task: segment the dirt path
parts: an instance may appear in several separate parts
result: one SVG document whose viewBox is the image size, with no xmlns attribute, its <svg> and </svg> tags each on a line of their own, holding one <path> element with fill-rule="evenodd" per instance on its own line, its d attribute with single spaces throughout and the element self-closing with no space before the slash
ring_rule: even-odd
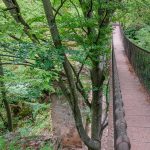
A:
<svg viewBox="0 0 150 150">
<path fill-rule="evenodd" d="M 55 96 L 53 96 L 52 101 L 52 118 L 53 130 L 53 134 L 57 137 L 62 139 L 63 150 L 87 150 L 87 147 L 82 143 L 75 126 L 75 123 L 72 115 L 71 110 L 67 102 L 63 98 L 59 99 Z M 108 129 L 107 127 L 104 131 L 102 139 L 102 150 L 107 150 L 107 141 L 108 133 Z"/>
<path fill-rule="evenodd" d="M 125 118 L 127 122 L 127 132 L 130 139 L 131 145 L 131 150 L 150 150 L 150 100 L 147 95 L 140 83 L 139 80 L 135 74 L 132 67 L 129 63 L 124 51 L 123 42 L 122 44 L 120 30 L 119 26 L 116 26 L 116 27 L 113 34 L 114 46 L 116 59 L 119 76 L 121 87 L 122 96 L 124 104 L 125 112 L 126 115 Z"/>
<path fill-rule="evenodd" d="M 71 111 L 71 110 L 68 104 L 63 98 L 59 99 L 55 96 L 53 96 L 52 103 L 52 116 L 53 132 L 55 136 L 57 136 L 62 139 L 62 141 L 63 149 L 68 150 L 76 150 L 83 149 L 82 147 L 82 143 L 76 129 L 75 125 Z"/>
</svg>

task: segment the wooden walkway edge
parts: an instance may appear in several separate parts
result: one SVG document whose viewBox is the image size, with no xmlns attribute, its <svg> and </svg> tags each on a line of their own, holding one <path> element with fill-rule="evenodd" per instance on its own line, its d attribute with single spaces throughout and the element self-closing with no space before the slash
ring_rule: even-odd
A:
<svg viewBox="0 0 150 150">
<path fill-rule="evenodd" d="M 117 66 L 119 77 L 121 89 L 125 112 L 125 118 L 127 122 L 127 129 L 128 137 L 130 138 L 131 146 L 131 150 L 150 150 L 150 100 L 146 92 L 140 83 L 140 82 L 128 60 L 125 54 L 123 43 L 121 38 L 120 27 L 116 26 L 113 33 L 113 40 L 115 57 L 116 57 Z"/>
</svg>

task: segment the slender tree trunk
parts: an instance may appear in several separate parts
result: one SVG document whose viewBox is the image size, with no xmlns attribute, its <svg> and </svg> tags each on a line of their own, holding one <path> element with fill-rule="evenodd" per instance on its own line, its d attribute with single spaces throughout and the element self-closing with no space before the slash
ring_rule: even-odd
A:
<svg viewBox="0 0 150 150">
<path fill-rule="evenodd" d="M 100 144 L 99 146 L 99 142 L 94 140 L 90 138 L 89 137 L 86 132 L 83 126 L 83 124 L 80 110 L 78 104 L 78 97 L 75 83 L 74 78 L 72 71 L 72 69 L 68 60 L 64 52 L 62 52 L 62 55 L 64 58 L 63 66 L 68 80 L 69 86 L 69 93 L 71 94 L 66 94 L 70 96 L 67 96 L 67 97 L 71 107 L 74 117 L 76 125 L 76 127 L 81 138 L 84 143 L 89 147 L 94 150 L 99 150 Z M 48 23 L 50 30 L 53 41 L 54 44 L 56 48 L 62 48 L 62 44 L 60 38 L 59 31 L 58 31 L 56 23 L 54 17 L 52 9 L 52 6 L 50 0 L 42 0 L 44 8 L 44 9 Z"/>
<path fill-rule="evenodd" d="M 5 85 L 2 79 L 4 75 L 3 68 L 3 66 L 1 64 L 1 59 L 0 61 L 0 78 L 1 76 L 0 83 L 0 88 L 2 96 L 2 100 L 4 104 L 6 110 L 8 123 L 8 129 L 10 132 L 13 131 L 13 126 L 12 119 L 11 110 L 9 104 L 7 100 L 6 93 Z"/>
<path fill-rule="evenodd" d="M 92 115 L 91 120 L 92 118 L 91 127 L 91 137 L 93 140 L 98 141 L 100 146 L 99 149 L 100 150 L 101 148 L 101 129 L 102 109 L 102 87 L 104 79 L 103 76 L 103 72 L 99 67 L 100 60 L 98 55 L 97 57 L 97 51 L 99 50 L 93 49 L 93 54 L 92 58 L 93 57 L 91 61 L 92 61 L 93 65 L 91 72 L 92 90 L 93 88 L 92 95 L 92 102 L 91 113 Z M 84 0 L 79 0 L 82 10 L 84 16 L 87 20 L 92 18 L 93 16 L 93 0 L 89 0 L 83 1 Z M 88 27 L 87 30 L 88 31 L 87 34 L 88 38 L 94 43 L 92 44 L 97 44 L 97 43 L 99 39 L 99 35 L 96 36 L 96 32 L 94 28 L 92 27 Z M 90 148 L 89 148 L 89 150 L 95 150 Z M 100 16 L 102 15 L 101 13 Z M 94 41 L 96 40 L 97 42 Z M 100 23 L 101 25 L 101 22 Z"/>
<path fill-rule="evenodd" d="M 93 89 L 92 94 L 92 107 L 91 112 L 92 110 L 92 115 L 91 119 L 92 117 L 91 130 L 91 138 L 99 142 L 100 146 L 101 145 L 101 127 L 102 111 L 102 89 L 103 81 L 104 79 L 102 75 L 103 75 L 101 71 L 100 72 L 99 63 L 98 63 L 94 66 L 93 67 L 91 71 L 92 88 Z M 102 148 L 100 147 L 99 149 L 99 150 Z M 89 149 L 92 150 L 94 149 Z"/>
</svg>

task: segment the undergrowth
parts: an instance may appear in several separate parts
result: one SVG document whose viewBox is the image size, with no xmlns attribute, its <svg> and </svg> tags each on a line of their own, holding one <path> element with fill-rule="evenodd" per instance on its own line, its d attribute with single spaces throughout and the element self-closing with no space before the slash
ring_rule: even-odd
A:
<svg viewBox="0 0 150 150">
<path fill-rule="evenodd" d="M 143 25 L 143 26 L 136 28 L 137 27 L 132 27 L 132 26 L 127 28 L 125 32 L 126 34 L 132 41 L 133 42 L 140 47 L 149 51 L 150 51 L 150 26 L 146 25 Z"/>
<path fill-rule="evenodd" d="M 0 137 L 0 150 L 22 150 L 20 149 L 27 150 L 33 150 L 37 148 L 37 146 L 38 146 L 40 150 L 52 150 L 52 144 L 49 139 L 49 138 L 51 135 L 52 128 L 51 113 L 51 108 L 50 104 L 45 104 L 33 103 L 35 104 L 30 103 L 30 105 L 32 109 L 32 114 L 31 116 L 27 116 L 22 119 L 19 120 L 19 118 L 17 115 L 14 119 L 13 117 L 15 124 L 17 124 L 17 125 L 14 133 L 6 133 L 1 136 Z M 45 136 L 48 139 L 44 140 Z"/>
</svg>

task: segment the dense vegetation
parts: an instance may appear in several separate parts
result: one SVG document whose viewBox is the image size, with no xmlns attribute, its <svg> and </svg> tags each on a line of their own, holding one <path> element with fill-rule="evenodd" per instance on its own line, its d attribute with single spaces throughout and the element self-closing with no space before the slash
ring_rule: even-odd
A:
<svg viewBox="0 0 150 150">
<path fill-rule="evenodd" d="M 126 12 L 124 16 L 121 20 L 125 28 L 125 32 L 126 34 L 134 43 L 142 48 L 147 50 L 150 51 L 150 1 L 148 0 L 143 0 L 145 1 L 140 0 L 136 0 L 136 1 L 129 0 L 127 4 L 126 3 L 126 8 L 125 12 Z"/>
<path fill-rule="evenodd" d="M 112 30 L 111 23 L 120 20 L 126 28 L 126 33 L 141 46 L 147 49 L 150 47 L 149 38 L 150 31 L 149 22 L 149 11 L 148 7 L 150 3 L 148 0 L 144 2 L 139 0 L 135 2 L 131 1 L 127 1 L 114 0 L 110 1 L 100 0 L 96 1 L 92 0 L 36 0 L 9 0 L 0 0 L 0 45 L 1 49 L 0 54 L 0 127 L 0 145 L 5 149 L 20 149 L 21 144 L 16 141 L 21 141 L 25 138 L 38 138 L 46 133 L 49 137 L 52 131 L 51 112 L 51 97 L 53 94 L 59 96 L 64 95 L 69 104 L 73 114 L 77 130 L 83 142 L 87 145 L 90 150 L 97 150 L 101 148 L 101 140 L 103 131 L 108 123 L 107 112 L 108 114 L 108 95 L 109 73 L 109 64 L 111 45 L 111 32 Z M 83 119 L 87 120 L 91 125 L 91 135 L 90 137 L 84 128 Z M 40 149 L 52 149 L 52 143 L 43 143 Z M 138 9 L 139 2 L 141 4 L 139 18 L 135 19 Z M 82 115 L 81 104 L 85 106 L 86 117 Z M 102 106 L 103 97 L 106 97 L 106 106 Z M 14 132 L 18 134 L 13 138 L 8 132 Z M 148 14 L 144 18 L 143 14 Z M 144 39 L 139 38 L 144 35 Z M 126 17 L 122 16 L 126 13 Z M 7 140 L 11 138 L 15 140 Z"/>
</svg>

